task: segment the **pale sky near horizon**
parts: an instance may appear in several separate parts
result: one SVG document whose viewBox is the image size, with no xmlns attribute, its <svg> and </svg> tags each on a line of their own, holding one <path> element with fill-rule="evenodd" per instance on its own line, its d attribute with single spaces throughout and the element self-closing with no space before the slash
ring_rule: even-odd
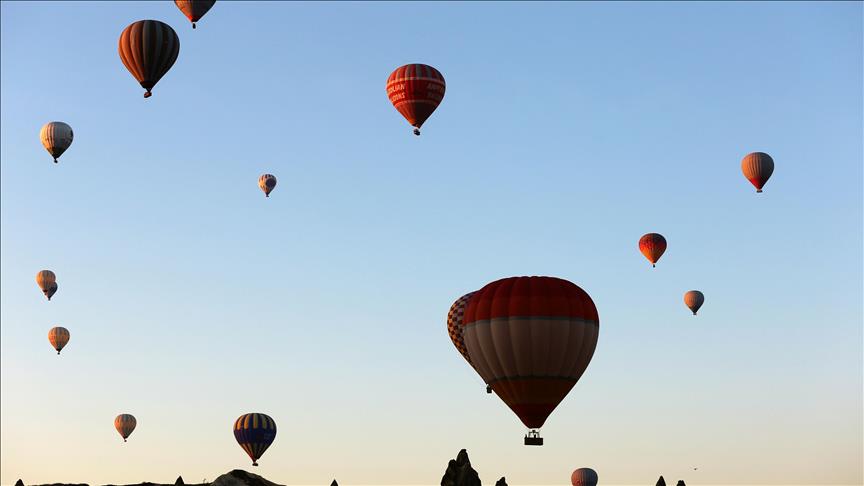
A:
<svg viewBox="0 0 864 486">
<path fill-rule="evenodd" d="M 862 473 L 862 158 L 862 3 L 300 3 L 219 1 L 194 30 L 171 2 L 3 2 L 0 6 L 0 436 L 0 483 L 112 483 L 198 481 L 240 467 L 282 484 L 438 484 L 449 459 L 464 447 L 485 484 L 505 475 L 510 485 L 568 484 L 573 468 L 594 467 L 603 484 L 653 484 L 661 473 L 673 484 L 862 484 Z M 454 350 L 444 319 L 452 300 L 495 279 L 515 275 L 554 275 L 574 282 L 591 294 L 601 316 L 598 348 L 583 378 L 545 423 L 543 448 L 522 446 L 523 426 Z M 117 55 L 117 38 L 128 23 L 148 17 L 169 23 L 180 36 L 180 58 L 147 99 Z M 392 69 L 413 61 L 437 66 L 448 82 L 445 98 L 417 138 L 388 100 L 383 86 Z M 233 438 L 230 425 L 243 412 L 267 412 L 278 424 L 277 438 L 255 469 Z M 740 159 L 751 151 L 766 151 L 776 160 L 776 171 L 761 195 L 741 176 Z M 52 119 L 70 123 L 76 139 L 56 166 L 39 142 L 39 129 Z M 641 234 L 664 233 L 670 246 L 654 270 L 637 249 Z M 43 267 L 55 270 L 60 292 L 47 303 L 33 279 Z M 71 330 L 71 341 L 59 358 L 47 343 L 47 330 L 57 324 Z M 139 425 L 125 445 L 112 426 L 117 413 L 135 414 Z M 682 294 L 701 289 L 707 300 L 696 318 L 684 307 Z M 280 182 L 268 200 L 256 186 L 260 173 L 274 173 Z"/>
</svg>

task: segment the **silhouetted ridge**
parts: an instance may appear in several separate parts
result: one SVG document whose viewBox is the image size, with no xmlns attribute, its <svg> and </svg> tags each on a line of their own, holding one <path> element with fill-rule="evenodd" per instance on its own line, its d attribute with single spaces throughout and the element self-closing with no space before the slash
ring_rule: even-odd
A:
<svg viewBox="0 0 864 486">
<path fill-rule="evenodd" d="M 455 460 L 450 460 L 444 475 L 441 481 L 441 486 L 481 486 L 481 482 L 478 473 L 471 466 L 466 449 L 461 449 Z"/>
<path fill-rule="evenodd" d="M 666 486 L 666 483 L 662 475 L 661 475 L 658 480 L 656 484 L 656 486 Z"/>
<path fill-rule="evenodd" d="M 174 484 L 176 485 L 174 486 L 185 486 L 185 484 L 182 478 L 182 476 L 178 476 L 178 477 Z"/>
<path fill-rule="evenodd" d="M 506 482 L 505 477 L 501 477 L 496 483 L 495 486 L 508 486 Z"/>
<path fill-rule="evenodd" d="M 282 486 L 269 481 L 260 476 L 248 472 L 243 470 L 239 470 L 235 469 L 218 477 L 211 484 L 211 486 Z"/>
</svg>

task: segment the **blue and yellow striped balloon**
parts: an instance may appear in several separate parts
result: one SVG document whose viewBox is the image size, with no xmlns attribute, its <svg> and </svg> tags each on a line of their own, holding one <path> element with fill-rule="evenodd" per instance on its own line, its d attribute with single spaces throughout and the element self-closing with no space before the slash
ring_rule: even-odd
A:
<svg viewBox="0 0 864 486">
<path fill-rule="evenodd" d="M 253 466 L 258 466 L 257 461 L 272 443 L 276 435 L 276 425 L 274 420 L 266 414 L 258 413 L 249 413 L 241 416 L 234 422 L 234 436 L 238 443 L 253 461 Z"/>
</svg>

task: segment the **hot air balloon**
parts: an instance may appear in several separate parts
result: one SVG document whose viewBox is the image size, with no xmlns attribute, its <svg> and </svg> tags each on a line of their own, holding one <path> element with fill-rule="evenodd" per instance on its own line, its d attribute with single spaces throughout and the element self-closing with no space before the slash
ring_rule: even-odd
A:
<svg viewBox="0 0 864 486">
<path fill-rule="evenodd" d="M 174 0 L 175 4 L 192 23 L 193 30 L 196 28 L 196 22 L 200 20 L 212 7 L 215 3 L 215 0 Z"/>
<path fill-rule="evenodd" d="M 36 281 L 38 285 L 44 294 L 50 299 L 49 292 L 51 291 L 51 287 L 56 283 L 56 277 L 53 271 L 47 270 L 42 270 L 37 273 L 36 277 Z"/>
<path fill-rule="evenodd" d="M 484 380 L 531 431 L 525 436 L 525 445 L 543 445 L 543 440 L 536 429 L 542 427 L 548 417 L 581 377 L 593 356 L 599 334 L 599 317 L 593 301 L 585 291 L 569 281 L 552 277 L 512 277 L 489 283 L 472 296 L 465 307 L 463 322 L 463 338 L 473 366 Z"/>
<path fill-rule="evenodd" d="M 462 325 L 464 313 L 464 309 L 468 301 L 475 292 L 471 292 L 462 296 L 453 303 L 448 311 L 447 320 L 447 330 L 450 338 L 457 350 L 469 364 L 474 368 L 464 343 L 463 334 L 464 329 Z M 487 393 L 491 393 L 492 389 L 487 385 Z"/>
<path fill-rule="evenodd" d="M 55 282 L 49 286 L 48 290 L 45 294 L 48 300 L 50 301 L 54 294 L 57 292 L 58 288 L 58 284 Z"/>
<path fill-rule="evenodd" d="M 73 130 L 69 125 L 63 122 L 55 121 L 47 123 L 41 128 L 40 137 L 42 143 L 46 150 L 50 153 L 54 160 L 54 163 L 58 163 L 58 159 L 70 146 L 73 140 Z"/>
<path fill-rule="evenodd" d="M 137 423 L 135 417 L 129 414 L 119 414 L 115 419 L 114 424 L 115 428 L 118 432 L 123 438 L 124 442 L 126 442 L 128 437 L 129 437 L 136 427 Z"/>
<path fill-rule="evenodd" d="M 49 341 L 54 349 L 56 350 L 58 355 L 68 342 L 70 338 L 70 333 L 66 328 L 62 327 L 55 327 L 49 330 L 48 337 Z"/>
<path fill-rule="evenodd" d="M 664 237 L 657 233 L 649 233 L 642 236 L 639 241 L 639 248 L 642 254 L 652 263 L 652 267 L 655 267 L 657 262 L 663 254 L 667 247 L 667 243 Z"/>
<path fill-rule="evenodd" d="M 272 443 L 276 435 L 276 425 L 274 420 L 267 415 L 260 413 L 249 413 L 241 416 L 235 421 L 233 429 L 235 438 L 238 443 L 253 461 L 253 466 L 258 466 L 257 461 Z"/>
<path fill-rule="evenodd" d="M 596 486 L 598 482 L 598 475 L 592 468 L 581 468 L 574 471 L 571 476 L 571 482 L 572 486 Z"/>
<path fill-rule="evenodd" d="M 420 128 L 442 101 L 446 87 L 444 78 L 438 70 L 425 64 L 408 64 L 398 68 L 392 72 L 387 81 L 386 88 L 389 99 L 394 106 L 406 119 L 413 126 L 415 135 L 420 135 Z"/>
<path fill-rule="evenodd" d="M 275 176 L 271 174 L 264 174 L 259 177 L 258 184 L 260 189 L 264 192 L 266 197 L 269 197 L 270 192 L 274 189 L 277 183 L 277 180 Z"/>
<path fill-rule="evenodd" d="M 143 97 L 147 98 L 151 96 L 151 90 L 173 65 L 179 53 L 179 38 L 173 29 L 165 23 L 155 20 L 141 20 L 131 24 L 124 29 L 120 36 L 118 49 L 122 62 L 133 76 L 146 91 Z"/>
<path fill-rule="evenodd" d="M 744 175 L 751 183 L 757 189 L 756 193 L 763 193 L 762 189 L 773 173 L 774 169 L 774 162 L 771 156 L 762 152 L 754 152 L 747 155 L 742 159 L 741 168 Z"/>
<path fill-rule="evenodd" d="M 697 315 L 697 311 L 700 309 L 704 302 L 704 294 L 697 290 L 692 290 L 684 293 L 684 302 L 687 307 L 691 310 L 694 316 Z"/>
</svg>

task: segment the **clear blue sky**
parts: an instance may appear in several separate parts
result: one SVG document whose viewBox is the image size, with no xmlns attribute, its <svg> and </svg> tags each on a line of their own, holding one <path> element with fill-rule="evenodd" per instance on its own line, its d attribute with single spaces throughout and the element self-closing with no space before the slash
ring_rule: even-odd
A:
<svg viewBox="0 0 864 486">
<path fill-rule="evenodd" d="M 0 412 L 0 483 L 172 481 L 179 473 L 191 482 L 250 464 L 229 430 L 237 415 L 255 410 L 273 416 L 280 432 L 255 472 L 282 484 L 431 484 L 439 481 L 448 460 L 465 447 L 485 482 L 505 475 L 511 484 L 566 484 L 574 467 L 592 466 L 605 484 L 653 484 L 659 474 L 691 484 L 861 484 L 862 470 L 862 3 L 331 3 L 219 2 L 194 30 L 171 2 L 3 2 L 0 89 L 2 257 Z M 546 423 L 542 449 L 522 446 L 523 426 L 457 354 L 446 334 L 444 319 L 453 299 L 498 278 L 524 274 L 560 276 L 582 286 L 597 303 L 601 321 L 600 343 L 586 374 Z M 147 100 L 118 57 L 117 38 L 127 24 L 145 17 L 169 22 L 181 37 L 180 58 Z M 447 95 L 418 138 L 390 104 L 383 88 L 392 69 L 411 61 L 432 64 L 447 78 Z M 39 127 L 51 120 L 67 121 L 75 131 L 74 144 L 55 166 L 39 141 Z M 775 157 L 776 172 L 760 196 L 740 174 L 740 158 L 757 149 Z M 666 235 L 670 248 L 653 271 L 637 249 L 638 237 L 652 230 Z M 55 270 L 61 290 L 46 303 L 33 278 L 43 267 Z M 72 340 L 59 358 L 48 345 L 46 331 L 55 324 L 70 328 Z M 126 445 L 113 430 L 113 417 L 126 411 L 138 417 L 138 427 Z M 681 294 L 695 287 L 707 296 L 698 318 L 684 307 Z M 277 175 L 280 184 L 267 200 L 255 184 L 264 171 Z"/>
</svg>

